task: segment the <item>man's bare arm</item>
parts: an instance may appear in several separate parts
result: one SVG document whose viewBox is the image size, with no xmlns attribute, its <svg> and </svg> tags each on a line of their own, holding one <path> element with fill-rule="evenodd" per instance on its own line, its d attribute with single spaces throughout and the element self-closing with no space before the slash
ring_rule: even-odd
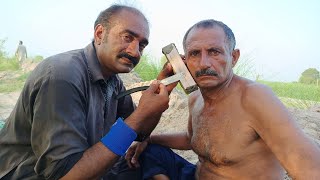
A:
<svg viewBox="0 0 320 180">
<path fill-rule="evenodd" d="M 160 145 L 175 149 L 184 150 L 190 150 L 191 148 L 189 139 L 186 132 L 182 132 L 180 133 L 162 134 L 155 135 L 151 135 L 150 141 L 149 142 L 151 143 L 160 144 Z"/>
<path fill-rule="evenodd" d="M 276 156 L 287 171 L 288 171 L 289 175 L 295 179 L 315 179 L 320 177 L 320 173 L 319 169 L 320 165 L 320 149 L 306 135 L 298 125 L 285 107 L 269 88 L 261 85 L 255 85 L 248 88 L 245 96 L 244 97 L 244 106 L 254 117 L 253 126 L 256 131 Z"/>
<path fill-rule="evenodd" d="M 84 152 L 83 156 L 61 180 L 76 179 L 97 179 L 103 175 L 108 169 L 112 167 L 114 163 L 118 160 L 119 156 L 114 153 L 104 145 L 100 142 L 99 142 Z M 132 128 L 137 129 L 131 122 L 132 122 L 132 118 L 136 118 L 134 116 L 130 116 L 126 119 L 126 123 Z"/>
<path fill-rule="evenodd" d="M 189 113 L 187 131 L 185 132 L 176 133 L 166 134 L 152 135 L 151 139 L 151 143 L 159 144 L 170 148 L 181 150 L 189 150 L 192 148 L 191 145 L 192 128 L 192 114 L 190 113 L 193 106 L 197 97 L 196 92 L 192 92 L 194 93 L 190 94 L 188 103 Z"/>
<path fill-rule="evenodd" d="M 165 86 L 157 83 L 153 83 L 146 91 L 144 91 L 137 108 L 125 121 L 127 125 L 137 132 L 146 132 L 150 134 L 157 124 L 159 119 L 152 118 L 155 114 L 157 115 L 161 113 L 167 109 L 169 100 L 168 93 Z M 61 178 L 62 180 L 75 179 L 97 179 L 103 175 L 108 169 L 112 167 L 119 157 L 104 145 L 100 142 L 99 142 L 84 152 L 82 157 L 72 168 L 65 176 Z M 160 90 L 159 94 L 155 93 L 158 89 L 158 86 Z"/>
</svg>

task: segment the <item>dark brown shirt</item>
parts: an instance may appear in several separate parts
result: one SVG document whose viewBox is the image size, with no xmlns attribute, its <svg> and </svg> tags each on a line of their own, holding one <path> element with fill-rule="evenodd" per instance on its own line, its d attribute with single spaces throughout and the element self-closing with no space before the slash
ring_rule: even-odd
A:
<svg viewBox="0 0 320 180">
<path fill-rule="evenodd" d="M 67 52 L 50 57 L 39 64 L 30 75 L 27 80 L 20 96 L 14 109 L 8 118 L 4 127 L 0 132 L 0 178 L 19 179 L 57 179 L 66 174 L 81 157 L 84 151 L 99 141 L 109 130 L 112 125 L 119 116 L 125 118 L 131 114 L 135 108 L 130 95 L 116 101 L 115 97 L 120 91 L 124 91 L 124 87 L 122 82 L 116 74 L 107 81 L 103 77 L 93 44 L 91 43 L 86 48 Z M 110 102 L 106 103 L 101 86 L 102 82 L 109 83 L 113 83 L 113 90 Z"/>
</svg>

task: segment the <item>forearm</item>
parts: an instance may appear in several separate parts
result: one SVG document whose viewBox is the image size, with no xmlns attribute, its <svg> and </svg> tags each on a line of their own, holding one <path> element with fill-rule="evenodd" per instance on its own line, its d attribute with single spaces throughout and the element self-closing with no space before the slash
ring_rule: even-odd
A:
<svg viewBox="0 0 320 180">
<path fill-rule="evenodd" d="M 117 121 L 112 127 L 106 136 L 101 139 L 101 142 L 99 142 L 84 152 L 83 156 L 81 158 L 72 168 L 62 179 L 96 179 L 101 177 L 108 169 L 112 167 L 117 160 L 119 156 L 124 154 L 127 149 L 136 137 L 136 132 L 135 134 L 134 129 L 138 128 L 138 126 L 134 126 L 135 123 L 131 123 L 133 120 L 132 116 L 127 118 L 128 123 L 132 125 L 132 127 L 122 121 L 120 118 Z M 113 140 L 118 137 L 116 141 Z M 122 138 L 119 134 L 123 135 Z"/>
<path fill-rule="evenodd" d="M 320 165 L 320 150 L 318 146 L 313 142 L 309 139 L 305 140 L 305 144 L 304 145 L 300 147 L 296 147 L 296 151 L 301 152 L 298 155 L 291 157 L 289 167 L 292 168 L 288 170 L 289 175 L 293 177 L 295 179 L 316 179 L 320 177 L 320 173 L 319 169 Z"/>
<path fill-rule="evenodd" d="M 184 150 L 190 150 L 191 148 L 190 141 L 188 137 L 186 132 L 184 132 L 180 133 L 166 134 L 151 135 L 149 141 L 149 143 L 157 144 L 171 148 L 175 149 Z"/>
<path fill-rule="evenodd" d="M 75 179 L 97 179 L 101 177 L 107 170 L 113 166 L 113 165 L 117 160 L 119 156 L 118 156 L 111 151 L 100 142 L 99 142 L 84 152 L 83 156 L 82 157 L 65 176 L 61 178 L 62 180 Z"/>
</svg>

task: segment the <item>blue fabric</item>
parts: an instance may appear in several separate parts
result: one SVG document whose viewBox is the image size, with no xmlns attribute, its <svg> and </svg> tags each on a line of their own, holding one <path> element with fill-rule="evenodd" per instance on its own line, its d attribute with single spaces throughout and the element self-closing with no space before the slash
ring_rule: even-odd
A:
<svg viewBox="0 0 320 180">
<path fill-rule="evenodd" d="M 5 122 L 1 120 L 0 121 L 0 131 L 4 126 Z"/>
<path fill-rule="evenodd" d="M 123 122 L 122 118 L 118 118 L 116 122 L 111 128 L 108 134 L 101 139 L 101 142 L 107 147 L 114 153 L 118 155 L 124 155 L 127 150 L 133 141 L 136 139 L 137 135 L 135 131 L 128 126 Z"/>
<path fill-rule="evenodd" d="M 193 164 L 184 159 L 180 156 L 175 153 L 169 148 L 154 144 L 150 144 L 142 154 L 140 160 L 141 167 L 144 180 L 150 178 L 155 175 L 159 174 L 163 174 L 167 176 L 172 180 L 194 180 L 195 178 L 196 165 Z"/>
</svg>

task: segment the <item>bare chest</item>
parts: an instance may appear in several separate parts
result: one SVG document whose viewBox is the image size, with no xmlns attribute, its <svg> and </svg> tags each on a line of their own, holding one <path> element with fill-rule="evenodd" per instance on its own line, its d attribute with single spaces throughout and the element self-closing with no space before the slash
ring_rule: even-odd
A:
<svg viewBox="0 0 320 180">
<path fill-rule="evenodd" d="M 246 153 L 248 146 L 258 138 L 258 137 L 254 130 L 250 128 L 246 116 L 241 110 L 241 109 L 236 107 L 230 108 L 217 107 L 195 108 L 193 109 L 192 118 L 192 131 L 191 144 L 193 149 L 199 156 L 201 161 L 201 157 L 211 162 L 215 165 L 229 165 L 238 162 L 241 157 Z"/>
</svg>

